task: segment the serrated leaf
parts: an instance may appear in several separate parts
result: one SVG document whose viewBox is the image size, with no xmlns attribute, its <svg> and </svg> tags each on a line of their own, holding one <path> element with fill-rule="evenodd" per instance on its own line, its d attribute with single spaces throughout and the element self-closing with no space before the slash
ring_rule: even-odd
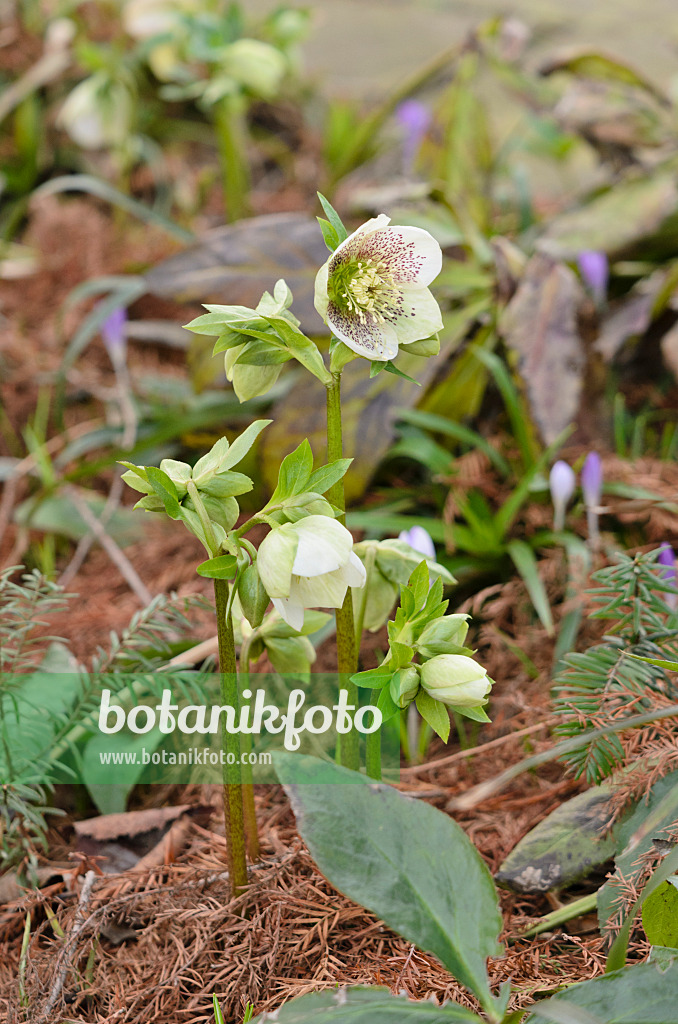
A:
<svg viewBox="0 0 678 1024">
<path fill-rule="evenodd" d="M 415 701 L 417 709 L 424 720 L 446 744 L 448 740 L 450 731 L 450 719 L 447 707 L 441 702 L 431 697 L 422 687 L 417 694 Z"/>
<path fill-rule="evenodd" d="M 308 484 L 311 477 L 313 465 L 313 455 L 308 440 L 304 439 L 299 446 L 284 459 L 280 466 L 277 485 L 269 504 L 275 504 L 308 490 Z"/>
<path fill-rule="evenodd" d="M 389 786 L 374 783 L 355 772 L 311 758 L 274 754 L 276 769 L 292 803 L 300 831 L 321 871 L 340 891 L 365 906 L 408 941 L 431 953 L 497 1017 L 486 971 L 486 958 L 502 954 L 498 936 L 502 926 L 496 891 L 484 862 L 464 832 L 452 819 L 421 801 L 410 800 Z M 312 785 L 319 769 L 336 784 Z M 348 793 L 344 784 L 354 782 Z"/>
</svg>

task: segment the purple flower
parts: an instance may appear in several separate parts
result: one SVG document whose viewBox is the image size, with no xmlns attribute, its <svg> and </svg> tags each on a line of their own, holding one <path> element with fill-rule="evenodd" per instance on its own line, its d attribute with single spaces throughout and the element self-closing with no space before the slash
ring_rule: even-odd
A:
<svg viewBox="0 0 678 1024">
<path fill-rule="evenodd" d="M 657 560 L 658 565 L 662 567 L 660 575 L 663 580 L 676 587 L 677 579 L 675 561 L 675 554 L 671 546 L 666 542 L 662 542 Z M 678 594 L 666 593 L 664 599 L 669 607 L 674 611 L 678 605 Z"/>
<path fill-rule="evenodd" d="M 554 510 L 554 529 L 562 530 L 564 526 L 566 508 L 575 490 L 576 478 L 574 472 L 566 462 L 559 460 L 553 465 L 550 473 L 549 484 Z"/>
<path fill-rule="evenodd" d="M 600 505 L 602 493 L 603 475 L 601 459 L 597 452 L 591 451 L 587 456 L 584 462 L 581 473 L 581 482 L 585 503 L 587 507 L 596 507 Z"/>
<path fill-rule="evenodd" d="M 404 129 L 404 136 L 402 146 L 402 155 L 403 173 L 407 176 L 411 175 L 415 159 L 420 146 L 430 126 L 432 119 L 431 113 L 425 105 L 414 99 L 408 99 L 398 106 L 395 113 L 396 119 L 400 127 Z"/>
<path fill-rule="evenodd" d="M 578 254 L 577 261 L 582 278 L 589 289 L 597 306 L 602 304 L 606 301 L 609 273 L 609 264 L 607 256 L 603 251 L 583 250 Z"/>
<path fill-rule="evenodd" d="M 398 539 L 408 544 L 412 548 L 427 558 L 435 561 L 436 554 L 434 544 L 428 532 L 421 526 L 415 525 L 408 531 L 402 531 L 399 535 Z"/>
<path fill-rule="evenodd" d="M 127 313 L 125 307 L 119 307 L 114 310 L 101 325 L 100 332 L 109 355 L 115 366 L 117 360 L 124 362 L 126 351 L 126 333 Z"/>
</svg>

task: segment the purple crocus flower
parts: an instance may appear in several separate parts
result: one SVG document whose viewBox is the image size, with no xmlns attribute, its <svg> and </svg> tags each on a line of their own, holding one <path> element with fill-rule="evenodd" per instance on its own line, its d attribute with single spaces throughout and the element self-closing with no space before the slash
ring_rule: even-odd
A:
<svg viewBox="0 0 678 1024">
<path fill-rule="evenodd" d="M 557 460 L 550 471 L 549 484 L 554 510 L 554 529 L 558 531 L 563 529 L 565 521 L 565 514 L 567 506 L 575 490 L 576 479 L 574 471 L 565 461 Z"/>
<path fill-rule="evenodd" d="M 110 314 L 102 324 L 100 330 L 105 346 L 114 365 L 125 361 L 126 353 L 126 334 L 127 312 L 124 307 L 118 307 Z"/>
<path fill-rule="evenodd" d="M 577 261 L 582 278 L 589 289 L 597 306 L 602 306 L 606 302 L 609 274 L 609 264 L 607 256 L 604 252 L 593 250 L 583 250 L 578 254 Z"/>
<path fill-rule="evenodd" d="M 677 580 L 675 560 L 675 554 L 671 546 L 667 542 L 663 542 L 660 548 L 660 552 L 656 562 L 663 568 L 660 574 L 662 579 L 675 587 L 677 584 Z M 669 607 L 674 611 L 678 605 L 678 594 L 668 593 L 664 593 L 664 599 Z"/>
<path fill-rule="evenodd" d="M 589 541 L 592 548 L 597 549 L 600 544 L 600 538 L 598 522 L 599 508 L 602 495 L 603 475 L 601 459 L 597 452 L 592 451 L 587 456 L 584 462 L 581 473 L 581 482 L 586 510 Z"/>
<path fill-rule="evenodd" d="M 402 162 L 404 175 L 408 176 L 412 174 L 415 159 L 421 144 L 431 124 L 432 116 L 429 110 L 425 105 L 414 99 L 408 99 L 398 106 L 395 113 L 397 122 L 404 131 L 404 136 L 402 146 Z"/>
<path fill-rule="evenodd" d="M 422 526 L 415 525 L 408 531 L 402 531 L 399 535 L 398 539 L 408 544 L 412 548 L 428 559 L 435 560 L 436 556 L 435 547 L 432 539 L 426 530 Z"/>
</svg>

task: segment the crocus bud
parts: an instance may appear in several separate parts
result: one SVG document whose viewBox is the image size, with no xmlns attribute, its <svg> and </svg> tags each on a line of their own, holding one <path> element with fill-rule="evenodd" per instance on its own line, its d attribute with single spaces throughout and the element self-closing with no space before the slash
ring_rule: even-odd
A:
<svg viewBox="0 0 678 1024">
<path fill-rule="evenodd" d="M 126 331 L 127 313 L 125 307 L 119 307 L 112 312 L 101 325 L 100 332 L 114 368 L 125 362 L 126 354 Z"/>
<path fill-rule="evenodd" d="M 600 457 L 596 452 L 590 452 L 587 456 L 583 465 L 581 475 L 581 481 L 586 509 L 588 534 L 591 547 L 597 549 L 600 543 L 600 538 L 598 522 L 598 508 L 601 502 L 603 478 L 602 465 Z"/>
<path fill-rule="evenodd" d="M 399 708 L 403 709 L 409 706 L 409 705 L 416 696 L 420 687 L 420 676 L 418 667 L 412 666 L 395 673 L 391 680 L 390 687 L 390 693 L 392 698 Z"/>
<path fill-rule="evenodd" d="M 585 503 L 587 507 L 598 507 L 601 501 L 603 478 L 602 463 L 599 455 L 595 451 L 591 451 L 587 456 L 584 462 L 581 473 L 581 484 Z"/>
<path fill-rule="evenodd" d="M 431 658 L 440 655 L 452 653 L 450 649 L 463 647 L 468 629 L 467 614 L 453 614 L 442 616 L 431 621 L 426 625 L 416 643 L 416 648 L 424 658 Z"/>
<path fill-rule="evenodd" d="M 447 654 L 435 657 L 426 662 L 421 669 L 421 685 L 431 697 L 445 704 L 459 709 L 470 708 L 479 708 L 486 704 L 492 683 L 483 667 L 471 658 L 464 655 Z"/>
<path fill-rule="evenodd" d="M 661 546 L 659 555 L 657 559 L 657 564 L 663 568 L 660 574 L 662 579 L 675 587 L 677 583 L 677 579 L 675 561 L 675 554 L 672 548 L 668 543 L 664 542 Z M 668 606 L 674 611 L 678 605 L 678 594 L 667 593 L 663 595 Z"/>
<path fill-rule="evenodd" d="M 260 626 L 270 602 L 269 596 L 262 583 L 255 562 L 247 566 L 241 576 L 238 588 L 238 593 L 243 613 L 253 628 Z"/>
<path fill-rule="evenodd" d="M 609 265 L 607 256 L 604 252 L 592 250 L 584 250 L 578 254 L 577 261 L 582 278 L 588 287 L 597 306 L 603 305 L 606 301 L 609 272 Z"/>
<path fill-rule="evenodd" d="M 415 525 L 408 531 L 404 531 L 400 532 L 398 539 L 408 544 L 412 548 L 429 559 L 435 560 L 436 555 L 434 543 L 427 531 L 419 525 Z"/>
<path fill-rule="evenodd" d="M 429 110 L 425 105 L 414 99 L 408 99 L 399 105 L 395 113 L 396 119 L 404 131 L 404 136 L 402 146 L 402 158 L 403 172 L 406 176 L 411 174 L 417 153 L 431 123 L 432 118 Z"/>
<path fill-rule="evenodd" d="M 562 460 L 558 460 L 553 466 L 550 473 L 549 484 L 554 510 L 554 530 L 562 530 L 564 526 L 566 508 L 575 490 L 576 478 L 574 472 L 569 465 Z"/>
</svg>

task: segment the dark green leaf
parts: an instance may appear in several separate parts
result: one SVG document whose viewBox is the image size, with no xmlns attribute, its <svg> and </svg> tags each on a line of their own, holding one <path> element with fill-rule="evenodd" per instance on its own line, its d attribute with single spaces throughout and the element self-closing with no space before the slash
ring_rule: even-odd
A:
<svg viewBox="0 0 678 1024">
<path fill-rule="evenodd" d="M 502 926 L 496 891 L 484 862 L 461 828 L 450 818 L 422 801 L 410 800 L 388 785 L 377 784 L 342 767 L 325 765 L 314 758 L 274 755 L 276 768 L 290 798 L 301 833 L 321 871 L 345 894 L 374 912 L 386 925 L 423 949 L 434 954 L 458 980 L 476 994 L 485 1009 L 496 1010 L 486 971 L 486 957 L 501 955 L 502 948 L 497 939 Z M 313 785 L 319 765 L 335 785 Z M 348 790 L 344 784 L 360 781 Z"/>
<path fill-rule="evenodd" d="M 587 1019 L 581 1017 L 549 1016 L 548 1011 L 554 1009 L 580 1008 L 589 1014 L 589 1018 L 601 1024 L 678 1024 L 678 963 L 674 963 L 663 972 L 653 965 L 643 964 L 608 974 L 593 980 L 570 986 L 550 999 L 532 1006 L 529 1020 L 537 1019 L 564 1022 L 570 1019 L 573 1024 Z"/>
<path fill-rule="evenodd" d="M 176 519 L 180 518 L 181 512 L 181 507 L 177 497 L 177 493 L 176 488 L 169 476 L 157 467 L 146 467 L 146 471 L 148 482 L 153 488 L 154 493 L 161 499 L 167 513 L 172 519 Z"/>
<path fill-rule="evenodd" d="M 422 687 L 417 694 L 415 701 L 417 709 L 424 720 L 446 744 L 448 740 L 450 731 L 450 719 L 447 707 L 441 702 L 430 696 Z"/>
<path fill-rule="evenodd" d="M 326 198 L 318 191 L 317 195 L 330 224 L 336 233 L 339 244 L 348 237 L 348 233 L 340 217 Z"/>
<path fill-rule="evenodd" d="M 287 1002 L 275 1012 L 275 1020 L 280 1024 L 322 1024 L 326 1020 L 332 1024 L 465 1024 L 481 1024 L 481 1018 L 450 1000 L 441 1007 L 427 1001 L 412 1002 L 403 996 L 392 995 L 385 987 L 354 988 L 315 992 Z M 268 1013 L 253 1019 L 252 1024 L 265 1024 L 271 1019 Z"/>
<path fill-rule="evenodd" d="M 674 948 L 678 947 L 678 889 L 674 881 L 669 879 L 657 887 L 644 902 L 642 909 L 642 922 L 648 941 L 654 945 Z"/>
</svg>

